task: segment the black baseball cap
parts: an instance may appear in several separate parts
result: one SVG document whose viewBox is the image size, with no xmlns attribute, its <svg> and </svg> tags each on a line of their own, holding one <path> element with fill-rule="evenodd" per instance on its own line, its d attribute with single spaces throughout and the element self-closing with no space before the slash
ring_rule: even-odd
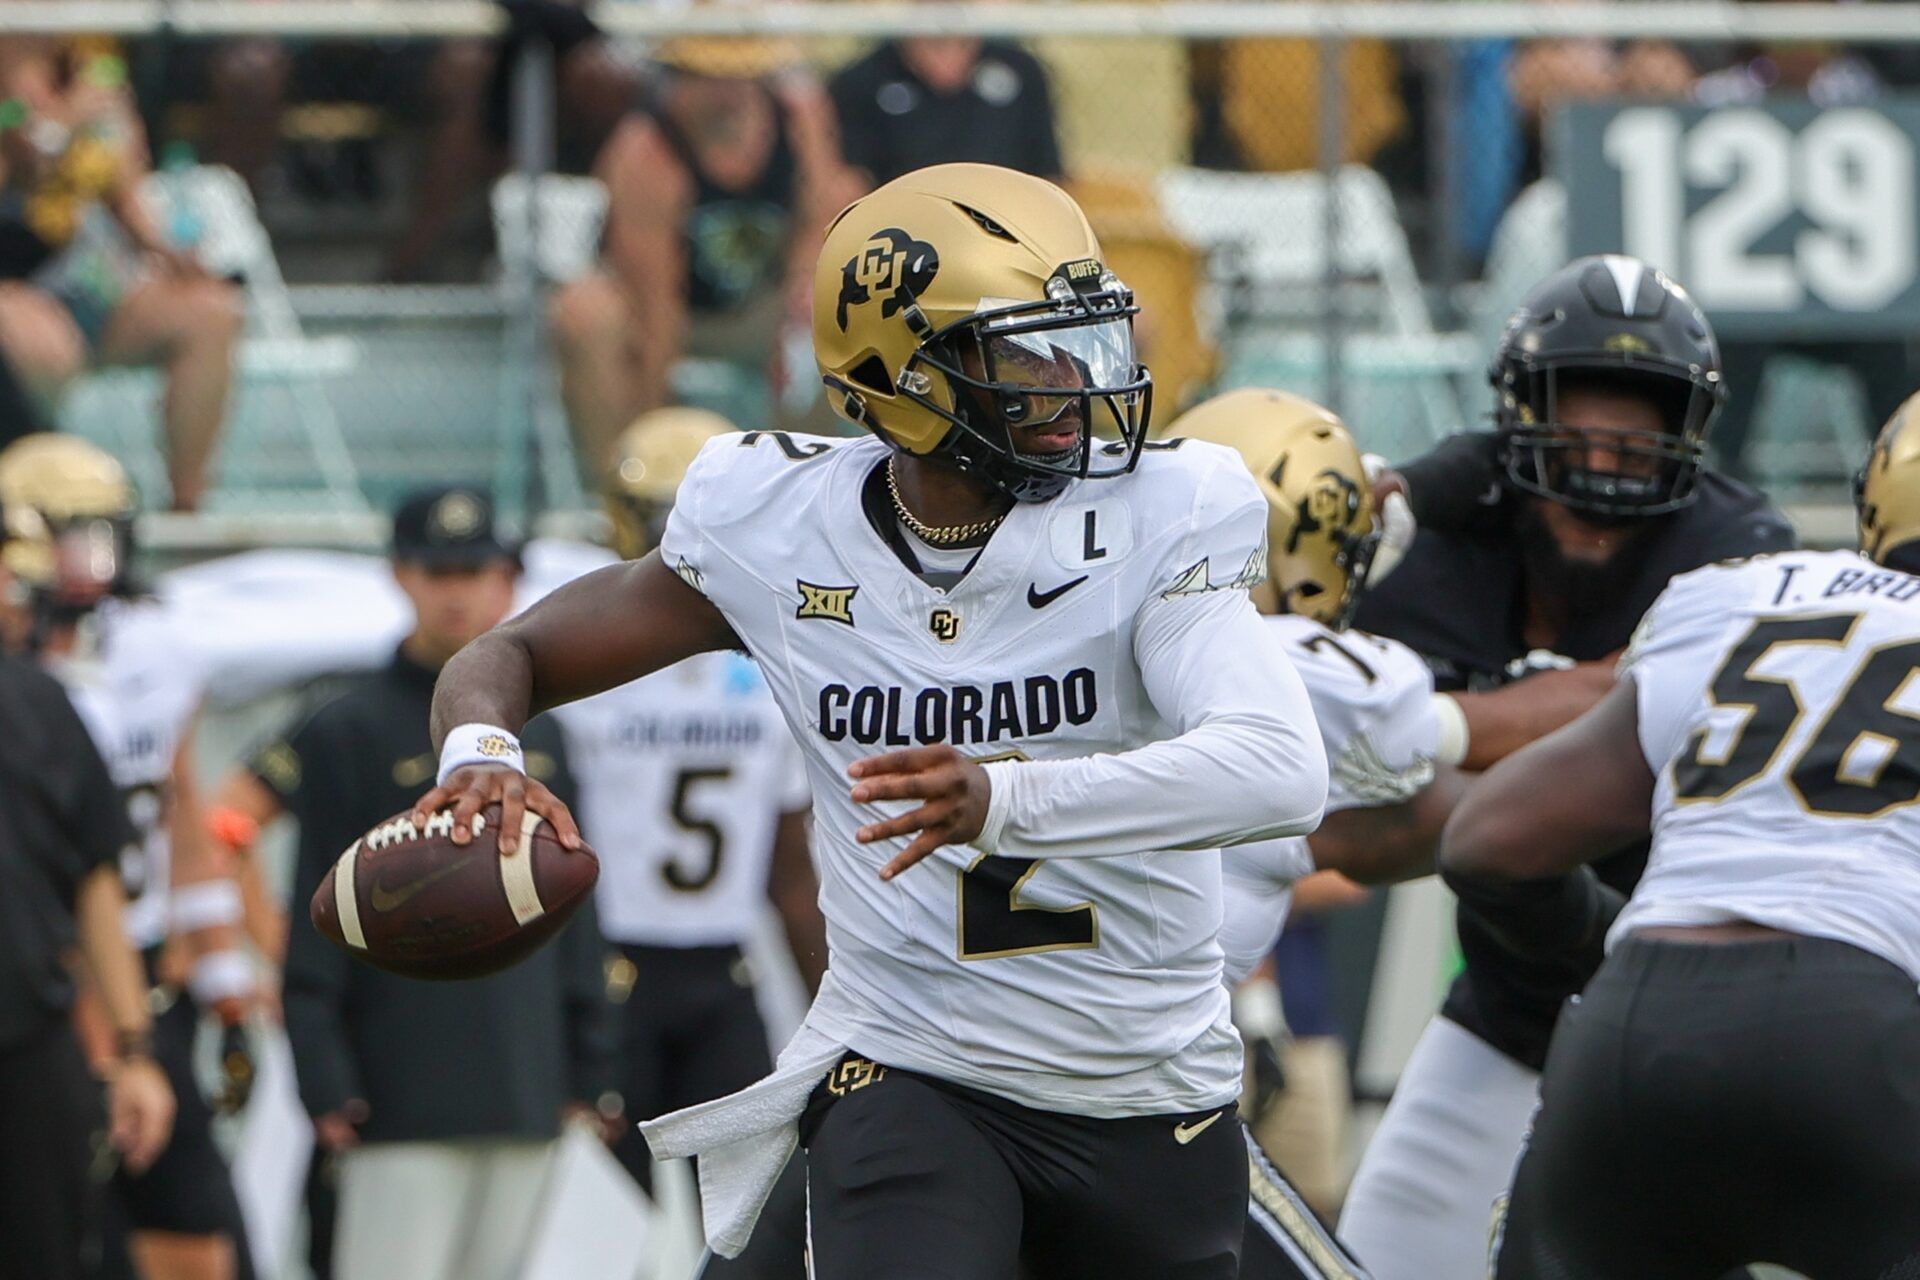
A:
<svg viewBox="0 0 1920 1280">
<path fill-rule="evenodd" d="M 394 515 L 391 551 L 393 560 L 434 568 L 477 568 L 503 559 L 518 566 L 519 550 L 501 539 L 497 531 L 491 498 L 481 489 L 463 486 L 443 486 L 415 492 L 404 500 Z"/>
</svg>

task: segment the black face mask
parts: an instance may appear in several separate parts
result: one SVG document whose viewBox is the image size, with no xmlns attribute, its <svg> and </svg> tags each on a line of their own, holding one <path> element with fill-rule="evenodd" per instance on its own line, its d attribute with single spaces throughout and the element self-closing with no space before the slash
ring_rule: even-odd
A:
<svg viewBox="0 0 1920 1280">
<path fill-rule="evenodd" d="M 1566 606 L 1569 619 L 1580 619 L 1612 603 L 1628 591 L 1639 571 L 1638 544 L 1645 538 L 1653 523 L 1644 519 L 1617 522 L 1630 527 L 1627 535 L 1604 562 L 1567 556 L 1538 508 L 1531 502 L 1518 503 L 1515 526 L 1520 541 L 1521 557 L 1530 590 L 1545 585 L 1554 599 Z M 1593 521 L 1597 524 L 1616 525 L 1613 521 Z"/>
</svg>

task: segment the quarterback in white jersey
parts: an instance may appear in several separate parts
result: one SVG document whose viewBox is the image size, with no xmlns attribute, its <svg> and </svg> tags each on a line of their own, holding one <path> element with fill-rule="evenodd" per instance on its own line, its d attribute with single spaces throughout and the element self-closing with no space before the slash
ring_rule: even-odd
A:
<svg viewBox="0 0 1920 1280">
<path fill-rule="evenodd" d="M 1920 1263 L 1920 847 L 1920 575 L 1920 396 L 1889 421 L 1862 472 L 1858 492 L 1864 553 L 1784 552 L 1679 575 L 1650 610 L 1621 663 L 1620 686 L 1583 719 L 1493 768 L 1447 827 L 1443 863 L 1453 884 L 1485 905 L 1515 951 L 1555 941 L 1607 945 L 1607 961 L 1560 1025 L 1542 1082 L 1542 1108 L 1517 1174 L 1494 1265 L 1498 1278 L 1715 1275 L 1764 1259 L 1813 1276 L 1892 1276 Z M 1583 864 L 1652 831 L 1648 869 L 1624 909 Z"/>
<path fill-rule="evenodd" d="M 8 545 L 8 566 L 28 589 L 25 601 L 0 604 L 0 628 L 10 645 L 27 648 L 67 689 L 120 794 L 93 801 L 125 804 L 137 841 L 122 853 L 126 933 L 143 958 L 156 999 L 151 1054 L 166 1074 L 178 1104 L 172 1137 L 157 1161 L 137 1175 L 120 1168 L 112 1184 L 138 1254 L 159 1280 L 178 1275 L 224 1274 L 246 1246 L 243 1220 L 225 1160 L 212 1140 L 210 1109 L 194 1070 L 192 1047 L 202 1011 L 218 1014 L 224 1025 L 222 1100 L 237 1108 L 252 1087 L 253 1063 L 243 1026 L 255 989 L 253 962 L 239 949 L 241 893 L 207 830 L 192 763 L 191 737 L 205 682 L 186 635 L 170 614 L 155 602 L 126 598 L 134 493 L 117 461 L 74 436 L 28 435 L 0 453 L 0 498 L 23 533 Z"/>
<path fill-rule="evenodd" d="M 835 406 L 873 436 L 848 442 L 756 432 L 708 443 L 682 488 L 659 555 L 585 579 L 468 647 L 444 673 L 434 708 L 443 779 L 418 808 L 454 804 L 456 839 L 482 803 L 532 807 L 577 840 L 568 812 L 522 773 L 478 754 L 479 736 L 510 732 L 534 707 L 582 696 L 706 649 L 742 646 L 755 655 L 807 758 L 813 789 L 830 965 L 806 1022 L 767 1081 L 646 1127 L 657 1155 L 699 1153 L 707 1236 L 722 1255 L 740 1250 L 771 1177 L 799 1139 L 807 1148 L 811 1261 L 816 1278 L 911 1274 L 1001 1280 L 1024 1266 L 1053 1277 L 1232 1277 L 1237 1270 L 1247 1188 L 1243 1147 L 1223 1117 L 1239 1091 L 1240 1051 L 1221 982 L 1221 845 L 1311 831 L 1324 803 L 1327 766 L 1303 688 L 1245 594 L 1265 573 L 1265 504 L 1234 454 L 1203 443 L 1145 447 L 1149 378 L 1132 356 L 1132 294 L 1105 267 L 1084 214 L 1051 183 L 988 166 L 948 165 L 908 174 L 852 205 L 828 228 L 815 285 L 815 353 Z"/>
</svg>

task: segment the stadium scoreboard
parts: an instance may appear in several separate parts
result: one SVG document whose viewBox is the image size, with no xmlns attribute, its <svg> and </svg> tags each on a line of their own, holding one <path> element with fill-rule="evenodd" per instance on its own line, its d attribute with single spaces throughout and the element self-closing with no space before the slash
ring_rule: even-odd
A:
<svg viewBox="0 0 1920 1280">
<path fill-rule="evenodd" d="M 1756 338 L 1906 337 L 1920 324 L 1920 196 L 1917 192 L 1916 148 L 1920 148 L 1920 96 L 1881 98 L 1869 104 L 1822 107 L 1801 98 L 1714 107 L 1629 101 L 1569 105 L 1550 124 L 1551 169 L 1567 189 L 1569 253 L 1625 252 L 1646 259 L 1686 284 L 1725 336 Z"/>
</svg>

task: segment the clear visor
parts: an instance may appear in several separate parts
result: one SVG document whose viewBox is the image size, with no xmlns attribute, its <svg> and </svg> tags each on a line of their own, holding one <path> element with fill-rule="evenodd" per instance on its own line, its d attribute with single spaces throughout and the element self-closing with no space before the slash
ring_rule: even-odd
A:
<svg viewBox="0 0 1920 1280">
<path fill-rule="evenodd" d="M 1007 332 L 988 327 L 984 334 L 988 380 L 1000 391 L 1024 396 L 1026 408 L 1017 425 L 1029 428 L 1070 419 L 1087 407 L 1093 436 L 1117 439 L 1125 419 L 1124 408 L 1138 396 L 1138 367 L 1131 324 L 1126 318 L 1067 326 Z"/>
</svg>

